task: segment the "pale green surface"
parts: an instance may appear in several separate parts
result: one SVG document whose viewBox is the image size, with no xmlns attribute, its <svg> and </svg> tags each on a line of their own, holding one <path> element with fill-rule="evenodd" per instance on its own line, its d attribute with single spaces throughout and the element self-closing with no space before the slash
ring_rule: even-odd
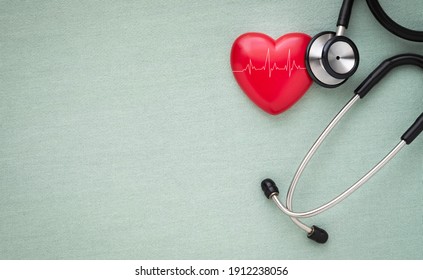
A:
<svg viewBox="0 0 423 280">
<path fill-rule="evenodd" d="M 348 34 L 360 49 L 361 60 L 358 72 L 341 89 L 329 90 L 313 85 L 307 95 L 290 110 L 279 116 L 270 116 L 257 109 L 243 94 L 234 80 L 229 65 L 229 53 L 232 42 L 240 34 L 249 31 L 260 31 L 276 37 L 288 32 L 301 31 L 313 34 L 334 28 L 340 1 L 83 1 L 0 1 L 0 258 L 7 259 L 299 259 L 423 259 L 422 172 L 423 138 L 419 138 L 364 187 L 341 205 L 309 221 L 327 229 L 331 240 L 324 246 L 313 243 L 262 195 L 259 184 L 264 177 L 275 178 L 283 195 L 298 164 L 321 130 L 352 95 L 352 91 L 370 71 L 386 57 L 402 52 L 422 53 L 422 45 L 398 39 L 383 29 L 373 18 L 364 1 L 356 1 Z M 324 202 L 355 181 L 397 143 L 400 136 L 422 110 L 422 71 L 414 67 L 406 67 L 391 74 L 346 117 L 312 162 L 300 184 L 295 203 L 296 209 L 304 210 Z M 397 1 L 381 1 L 394 16 L 410 27 L 422 29 L 423 1 L 413 0 L 406 9 Z"/>
</svg>

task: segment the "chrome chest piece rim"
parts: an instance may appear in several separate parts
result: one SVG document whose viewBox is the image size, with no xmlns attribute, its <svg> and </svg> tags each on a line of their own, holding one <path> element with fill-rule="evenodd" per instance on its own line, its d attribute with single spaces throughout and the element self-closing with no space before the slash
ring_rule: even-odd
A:
<svg viewBox="0 0 423 280">
<path fill-rule="evenodd" d="M 338 79 L 330 75 L 324 67 L 323 65 L 322 58 L 323 49 L 328 40 L 329 40 L 335 36 L 335 32 L 323 32 L 316 35 L 312 40 L 309 45 L 307 49 L 306 60 L 306 66 L 309 73 L 315 82 L 322 86 L 327 87 L 337 87 L 343 83 L 348 79 Z"/>
</svg>

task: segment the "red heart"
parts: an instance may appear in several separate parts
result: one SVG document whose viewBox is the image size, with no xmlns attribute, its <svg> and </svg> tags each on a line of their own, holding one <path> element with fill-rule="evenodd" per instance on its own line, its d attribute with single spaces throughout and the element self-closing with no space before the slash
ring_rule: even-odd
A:
<svg viewBox="0 0 423 280">
<path fill-rule="evenodd" d="M 288 109 L 304 95 L 312 83 L 305 66 L 305 55 L 308 44 L 311 38 L 307 34 L 299 33 L 291 33 L 284 35 L 276 40 L 262 33 L 246 33 L 237 38 L 232 46 L 231 57 L 231 67 L 236 80 L 242 89 L 253 102 L 262 109 L 270 114 L 278 114 Z"/>
</svg>

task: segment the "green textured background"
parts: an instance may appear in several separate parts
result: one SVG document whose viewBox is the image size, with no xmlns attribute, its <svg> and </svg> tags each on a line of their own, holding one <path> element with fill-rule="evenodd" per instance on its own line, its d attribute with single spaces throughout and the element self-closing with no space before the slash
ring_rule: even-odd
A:
<svg viewBox="0 0 423 280">
<path fill-rule="evenodd" d="M 345 85 L 330 91 L 314 84 L 304 98 L 288 111 L 278 116 L 267 115 L 252 104 L 235 83 L 229 65 L 229 55 L 232 42 L 241 33 L 258 30 L 276 38 L 286 32 L 301 31 L 312 35 L 325 30 L 333 30 L 340 5 L 340 0 L 308 1 L 82 1 L 0 1 L 0 259 L 7 259 L 377 259 L 423 259 L 422 171 L 423 167 L 422 138 L 416 140 L 364 187 L 340 205 L 309 221 L 327 229 L 331 240 L 324 246 L 313 243 L 263 196 L 258 184 L 265 177 L 275 178 L 283 195 L 299 162 L 322 129 L 352 95 L 353 90 L 375 66 L 385 58 L 401 52 L 423 53 L 422 45 L 399 39 L 383 29 L 372 16 L 364 1 L 356 1 L 348 33 L 360 49 L 361 61 L 357 72 Z M 354 108 L 321 149 L 300 182 L 295 202 L 296 210 L 306 210 L 326 201 L 354 182 L 396 144 L 400 136 L 422 111 L 422 71 L 415 67 L 405 67 L 391 74 Z M 423 1 L 381 1 L 391 16 L 411 28 L 422 29 Z"/>
</svg>

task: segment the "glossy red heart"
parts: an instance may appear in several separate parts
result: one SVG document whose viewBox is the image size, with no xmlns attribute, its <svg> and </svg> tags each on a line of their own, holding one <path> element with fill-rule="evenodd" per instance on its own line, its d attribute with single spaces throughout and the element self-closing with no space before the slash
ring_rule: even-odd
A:
<svg viewBox="0 0 423 280">
<path fill-rule="evenodd" d="M 234 76 L 239 85 L 249 98 L 259 107 L 270 114 L 276 115 L 288 109 L 304 95 L 312 83 L 312 80 L 308 74 L 305 64 L 305 57 L 307 46 L 311 38 L 307 34 L 299 33 L 291 33 L 284 35 L 276 40 L 262 33 L 246 33 L 237 38 L 232 46 L 231 57 L 231 65 Z"/>
</svg>

